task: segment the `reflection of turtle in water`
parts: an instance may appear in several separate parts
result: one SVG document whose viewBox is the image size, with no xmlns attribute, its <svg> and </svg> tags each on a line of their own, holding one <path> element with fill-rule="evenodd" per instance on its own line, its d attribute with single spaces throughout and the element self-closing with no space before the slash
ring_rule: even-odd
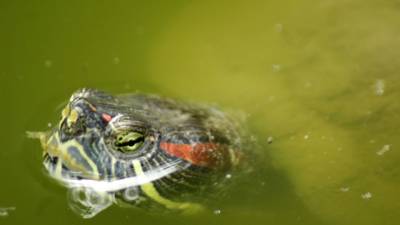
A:
<svg viewBox="0 0 400 225">
<path fill-rule="evenodd" d="M 238 162 L 241 140 L 236 127 L 223 113 L 213 108 L 182 103 L 154 96 L 135 94 L 114 97 L 103 92 L 87 89 L 83 89 L 74 93 L 62 113 L 62 118 L 58 126 L 49 132 L 36 134 L 41 140 L 44 150 L 44 165 L 50 175 L 71 189 L 72 207 L 88 218 L 93 216 L 113 202 L 129 204 L 147 208 L 165 208 L 175 210 L 194 210 L 202 207 L 195 202 L 207 193 L 216 193 L 224 183 L 232 169 Z"/>
</svg>

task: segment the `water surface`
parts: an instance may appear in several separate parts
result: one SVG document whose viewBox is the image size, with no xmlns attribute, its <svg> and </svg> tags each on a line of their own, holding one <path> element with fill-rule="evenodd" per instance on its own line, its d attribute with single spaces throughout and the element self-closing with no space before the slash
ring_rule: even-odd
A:
<svg viewBox="0 0 400 225">
<path fill-rule="evenodd" d="M 0 3 L 0 50 L 1 136 L 0 167 L 2 182 L 0 189 L 0 207 L 11 210 L 0 210 L 0 224 L 78 224 L 82 223 L 97 224 L 282 224 L 350 224 L 355 225 L 398 224 L 400 201 L 399 132 L 400 118 L 399 39 L 400 3 L 394 0 L 380 2 L 370 0 L 284 1 L 173 1 L 129 2 L 69 1 L 64 3 L 13 1 Z M 140 210 L 112 207 L 89 221 L 79 218 L 67 207 L 66 190 L 50 180 L 42 171 L 39 144 L 26 138 L 25 132 L 29 130 L 44 130 L 57 121 L 60 109 L 71 93 L 80 87 L 92 87 L 115 93 L 142 91 L 197 102 L 215 103 L 228 110 L 238 111 L 247 116 L 248 124 L 259 144 L 263 162 L 257 168 L 257 176 L 247 178 L 232 190 L 231 197 L 215 205 L 211 213 L 188 217 L 149 214 Z"/>
</svg>

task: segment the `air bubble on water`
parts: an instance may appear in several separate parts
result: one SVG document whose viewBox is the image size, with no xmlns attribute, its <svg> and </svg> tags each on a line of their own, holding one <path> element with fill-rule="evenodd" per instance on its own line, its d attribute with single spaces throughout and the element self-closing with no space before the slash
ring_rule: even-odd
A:
<svg viewBox="0 0 400 225">
<path fill-rule="evenodd" d="M 384 94 L 385 90 L 385 81 L 381 79 L 380 79 L 376 81 L 375 84 L 375 94 L 378 96 L 382 96 Z"/>
<path fill-rule="evenodd" d="M 135 186 L 131 187 L 128 187 L 128 188 L 124 190 L 123 194 L 123 198 L 127 201 L 134 201 L 138 199 L 139 197 L 139 192 L 137 187 Z"/>
<path fill-rule="evenodd" d="M 116 65 L 120 63 L 120 58 L 118 57 L 114 57 L 113 59 L 113 63 Z"/>
<path fill-rule="evenodd" d="M 52 67 L 53 63 L 51 60 L 45 60 L 44 64 L 46 68 L 48 68 Z"/>
<path fill-rule="evenodd" d="M 348 187 L 341 187 L 340 190 L 342 192 L 347 192 L 351 189 Z"/>
<path fill-rule="evenodd" d="M 13 211 L 17 208 L 15 207 L 0 207 L 0 217 L 5 217 L 9 216 L 11 210 L 12 211 Z"/>
<path fill-rule="evenodd" d="M 280 23 L 279 23 L 275 24 L 274 28 L 275 26 L 275 31 L 279 33 L 281 33 L 283 30 L 283 25 Z"/>
<path fill-rule="evenodd" d="M 368 192 L 361 194 L 361 198 L 367 200 L 371 199 L 372 197 L 372 193 Z"/>
<path fill-rule="evenodd" d="M 212 212 L 216 215 L 219 215 L 223 212 L 219 209 L 217 209 Z"/>
<path fill-rule="evenodd" d="M 268 98 L 268 102 L 269 101 L 271 102 L 275 100 L 275 96 L 269 96 Z"/>
<path fill-rule="evenodd" d="M 313 85 L 312 84 L 311 82 L 307 82 L 304 84 L 304 88 L 309 88 Z"/>
<path fill-rule="evenodd" d="M 270 135 L 267 139 L 267 143 L 270 144 L 273 142 L 274 138 L 271 136 Z"/>
<path fill-rule="evenodd" d="M 388 145 L 384 145 L 381 149 L 376 152 L 377 155 L 380 156 L 381 156 L 387 152 L 390 151 L 391 148 L 390 145 L 386 144 Z"/>
<path fill-rule="evenodd" d="M 272 70 L 273 72 L 277 72 L 281 71 L 282 67 L 280 64 L 273 64 L 272 66 Z"/>
<path fill-rule="evenodd" d="M 257 140 L 256 136 L 252 135 L 250 137 L 250 141 L 252 142 L 256 142 Z"/>
<path fill-rule="evenodd" d="M 306 134 L 304 137 L 305 140 L 308 140 L 309 138 L 309 134 Z"/>
<path fill-rule="evenodd" d="M 49 122 L 47 125 L 50 129 L 52 127 L 52 123 Z"/>
<path fill-rule="evenodd" d="M 226 174 L 225 178 L 227 179 L 231 179 L 232 177 L 232 175 L 230 174 Z"/>
<path fill-rule="evenodd" d="M 96 191 L 90 188 L 82 187 L 74 187 L 69 190 L 68 195 L 69 205 L 72 210 L 86 219 L 91 218 L 110 206 L 114 200 L 114 196 L 106 192 L 102 192 Z"/>
</svg>

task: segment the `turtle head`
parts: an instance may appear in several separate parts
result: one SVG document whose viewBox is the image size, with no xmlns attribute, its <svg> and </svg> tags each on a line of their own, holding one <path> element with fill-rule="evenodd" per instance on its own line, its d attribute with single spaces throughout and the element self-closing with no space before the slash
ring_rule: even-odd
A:
<svg viewBox="0 0 400 225">
<path fill-rule="evenodd" d="M 87 89 L 83 89 L 74 93 L 61 113 L 61 119 L 57 126 L 49 134 L 43 144 L 44 150 L 44 163 L 45 167 L 52 176 L 61 180 L 74 179 L 113 180 L 133 176 L 132 167 L 130 163 L 133 159 L 143 157 L 155 150 L 156 134 L 149 129 L 144 120 L 139 118 L 132 110 L 117 99 L 110 95 L 96 90 Z"/>
</svg>

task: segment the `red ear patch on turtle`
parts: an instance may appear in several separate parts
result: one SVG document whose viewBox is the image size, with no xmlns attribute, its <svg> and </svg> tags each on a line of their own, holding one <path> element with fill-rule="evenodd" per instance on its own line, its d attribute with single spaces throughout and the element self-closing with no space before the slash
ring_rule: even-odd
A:
<svg viewBox="0 0 400 225">
<path fill-rule="evenodd" d="M 107 123 L 111 121 L 112 120 L 112 116 L 108 114 L 104 113 L 103 112 L 102 117 L 103 121 L 107 122 Z"/>
<path fill-rule="evenodd" d="M 214 143 L 198 143 L 193 145 L 187 144 L 178 144 L 166 142 L 161 142 L 160 145 L 161 149 L 162 149 L 169 154 L 175 157 L 183 159 L 195 165 L 200 166 L 212 168 L 223 166 L 228 162 L 227 157 L 228 155 L 226 149 L 224 147 Z"/>
</svg>

